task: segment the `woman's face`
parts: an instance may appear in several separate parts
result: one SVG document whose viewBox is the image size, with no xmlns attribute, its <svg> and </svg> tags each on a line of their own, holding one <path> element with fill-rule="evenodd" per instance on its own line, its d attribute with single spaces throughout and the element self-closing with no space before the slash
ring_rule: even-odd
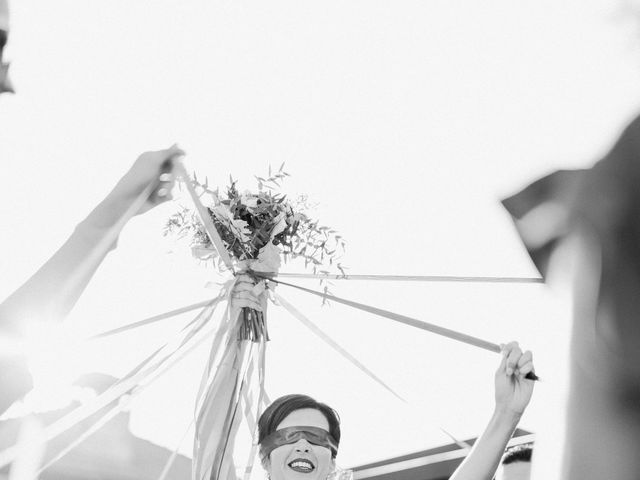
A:
<svg viewBox="0 0 640 480">
<path fill-rule="evenodd" d="M 269 456 L 268 471 L 271 480 L 325 480 L 334 469 L 334 462 L 329 448 L 311 444 L 305 438 L 301 438 L 294 443 L 281 446 L 274 449 Z M 288 427 L 306 426 L 317 427 L 329 432 L 329 425 L 325 416 L 316 409 L 306 408 L 293 411 L 277 426 L 276 431 Z"/>
</svg>

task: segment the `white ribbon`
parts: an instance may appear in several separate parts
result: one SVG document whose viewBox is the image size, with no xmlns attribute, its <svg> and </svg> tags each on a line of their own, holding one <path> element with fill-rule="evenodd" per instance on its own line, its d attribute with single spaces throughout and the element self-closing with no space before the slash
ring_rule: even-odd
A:
<svg viewBox="0 0 640 480">
<path fill-rule="evenodd" d="M 213 334 L 204 328 L 210 318 L 207 313 L 213 314 L 213 310 L 220 299 L 216 299 L 196 317 L 197 323 L 191 322 L 192 328 L 185 332 L 186 327 L 176 336 L 180 337 L 166 343 L 134 369 L 123 379 L 92 400 L 82 405 L 47 427 L 44 432 L 43 439 L 47 442 L 68 430 L 124 395 L 132 393 L 132 390 L 148 386 L 163 373 L 174 365 Z M 15 460 L 20 450 L 15 444 L 0 453 L 0 469 Z M 153 360 L 161 356 L 162 352 L 166 352 L 161 359 L 152 364 Z"/>
<path fill-rule="evenodd" d="M 326 343 L 368 376 L 387 390 L 399 399 L 406 403 L 406 401 L 370 370 L 366 367 L 345 349 L 338 344 L 304 315 L 280 295 L 274 291 L 275 298 L 282 306 L 298 320 Z"/>
</svg>

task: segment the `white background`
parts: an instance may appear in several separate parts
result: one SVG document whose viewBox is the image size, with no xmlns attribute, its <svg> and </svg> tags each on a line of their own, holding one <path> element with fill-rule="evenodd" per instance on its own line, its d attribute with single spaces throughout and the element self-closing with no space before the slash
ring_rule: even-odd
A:
<svg viewBox="0 0 640 480">
<path fill-rule="evenodd" d="M 306 193 L 318 206 L 311 214 L 340 231 L 349 244 L 343 260 L 351 273 L 537 276 L 499 200 L 554 169 L 588 166 L 599 158 L 638 109 L 640 63 L 638 29 L 624 2 L 589 0 L 520 2 L 504 1 L 295 1 L 257 2 L 187 0 L 23 1 L 11 3 L 12 31 L 7 51 L 17 95 L 0 97 L 0 157 L 2 164 L 0 294 L 8 295 L 44 262 L 143 150 L 163 148 L 177 141 L 188 153 L 188 166 L 222 187 L 231 173 L 243 188 L 256 189 L 252 176 L 284 162 L 291 176 L 283 189 L 290 194 Z M 309 393 L 337 408 L 344 423 L 339 463 L 348 467 L 449 443 L 439 426 L 460 438 L 479 435 L 492 409 L 492 375 L 498 356 L 335 305 L 321 308 L 318 300 L 283 288 L 279 291 L 408 400 L 405 405 L 358 372 L 277 307 L 271 307 L 267 387 L 272 397 L 291 392 Z M 333 293 L 500 342 L 516 339 L 534 353 L 538 372 L 543 378 L 521 426 L 556 440 L 539 446 L 548 460 L 535 466 L 538 478 L 555 478 L 553 457 L 560 447 L 569 314 L 566 302 L 542 285 L 488 285 L 346 282 L 334 284 Z M 212 292 L 203 288 L 212 271 L 198 267 L 185 250 L 161 238 L 161 228 L 176 206 L 166 205 L 131 222 L 69 319 L 70 332 L 81 337 L 206 298 Z M 173 450 L 190 420 L 197 381 L 207 352 L 203 349 L 188 359 L 136 401 L 132 413 L 132 431 Z M 53 364 L 56 375 L 95 371 L 122 374 L 186 321 L 182 318 L 64 354 Z"/>
</svg>

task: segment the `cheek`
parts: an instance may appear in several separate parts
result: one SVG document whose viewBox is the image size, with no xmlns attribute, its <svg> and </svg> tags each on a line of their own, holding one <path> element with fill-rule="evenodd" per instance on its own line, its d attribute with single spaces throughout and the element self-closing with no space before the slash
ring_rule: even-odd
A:
<svg viewBox="0 0 640 480">
<path fill-rule="evenodd" d="M 329 449 L 321 447 L 314 448 L 314 453 L 318 462 L 318 469 L 320 473 L 327 474 L 334 470 L 334 461 L 331 455 L 331 451 Z"/>
<path fill-rule="evenodd" d="M 290 452 L 290 448 L 285 445 L 276 448 L 270 453 L 269 458 L 269 462 L 271 467 L 283 464 Z"/>
<path fill-rule="evenodd" d="M 265 469 L 271 480 L 286 480 L 285 465 L 291 453 L 292 447 L 291 445 L 284 445 L 274 449 L 270 454 L 267 464 L 265 465 Z"/>
</svg>

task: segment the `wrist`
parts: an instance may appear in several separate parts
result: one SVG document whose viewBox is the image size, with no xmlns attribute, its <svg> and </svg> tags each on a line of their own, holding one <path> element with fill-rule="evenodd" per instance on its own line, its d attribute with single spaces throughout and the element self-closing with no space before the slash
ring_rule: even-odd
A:
<svg viewBox="0 0 640 480">
<path fill-rule="evenodd" d="M 81 223 L 85 229 L 89 230 L 99 235 L 104 233 L 114 227 L 120 218 L 126 210 L 127 205 L 116 195 L 112 191 L 95 207 Z"/>
<path fill-rule="evenodd" d="M 102 203 L 97 206 L 87 217 L 76 226 L 75 233 L 82 241 L 91 244 L 96 244 L 110 232 L 117 224 L 119 210 L 117 206 L 109 202 L 105 199 Z M 118 237 L 117 235 L 108 250 L 116 249 Z"/>
<path fill-rule="evenodd" d="M 493 414 L 493 418 L 502 423 L 511 424 L 515 427 L 519 422 L 523 414 L 523 412 L 513 409 L 506 405 L 496 404 Z"/>
</svg>

